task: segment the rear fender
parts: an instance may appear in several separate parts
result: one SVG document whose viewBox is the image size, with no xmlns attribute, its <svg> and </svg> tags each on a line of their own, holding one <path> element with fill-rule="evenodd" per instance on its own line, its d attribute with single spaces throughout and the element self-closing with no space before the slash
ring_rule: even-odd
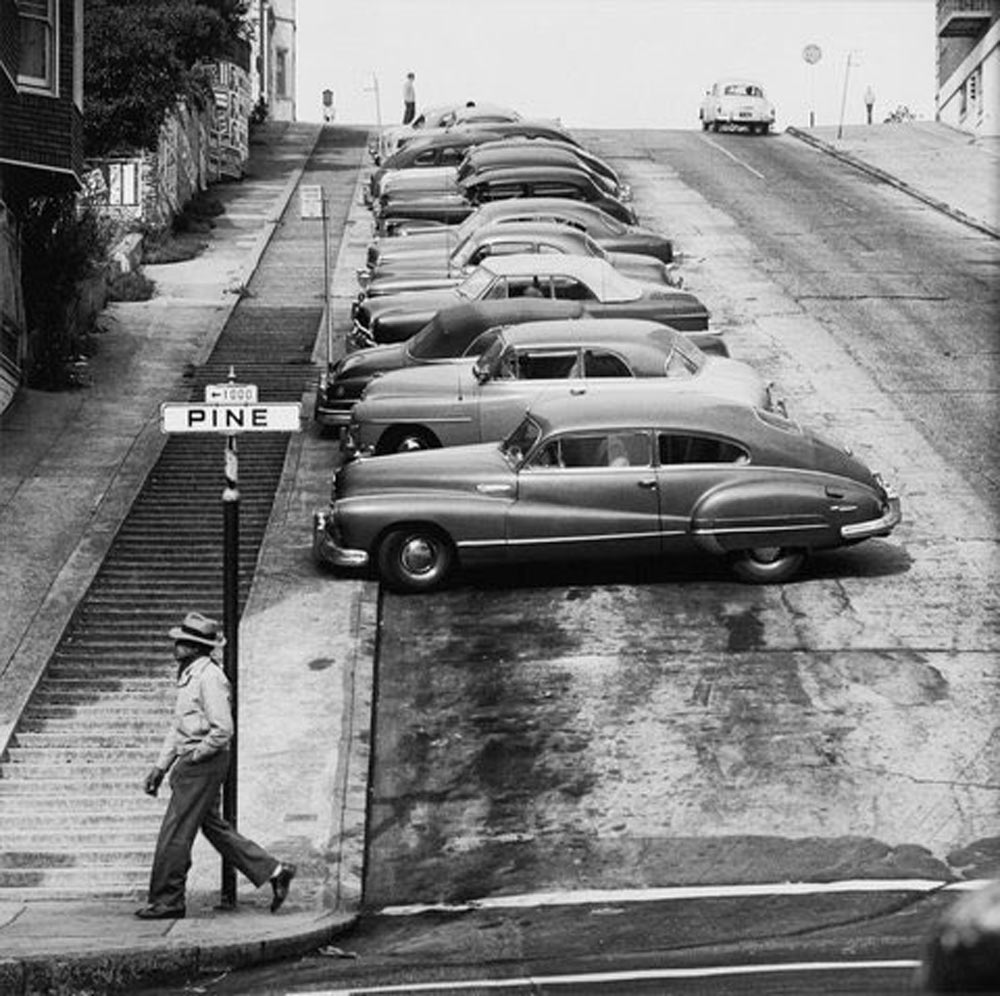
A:
<svg viewBox="0 0 1000 996">
<path fill-rule="evenodd" d="M 717 554 L 763 546 L 797 547 L 807 549 L 841 544 L 831 507 L 839 500 L 826 490 L 833 478 L 805 473 L 801 477 L 786 473 L 761 473 L 748 470 L 746 479 L 721 485 L 705 495 L 692 511 L 692 536 L 700 547 Z"/>
</svg>

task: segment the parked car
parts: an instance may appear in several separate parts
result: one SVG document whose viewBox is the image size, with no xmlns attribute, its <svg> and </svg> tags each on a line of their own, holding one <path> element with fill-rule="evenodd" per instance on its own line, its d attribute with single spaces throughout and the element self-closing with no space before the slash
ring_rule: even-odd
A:
<svg viewBox="0 0 1000 996">
<path fill-rule="evenodd" d="M 388 234 L 376 238 L 368 247 L 367 262 L 372 269 L 382 260 L 390 261 L 410 254 L 419 254 L 435 251 L 441 246 L 447 252 L 463 241 L 479 226 L 492 223 L 549 222 L 563 224 L 588 233 L 607 251 L 648 255 L 667 263 L 673 261 L 673 246 L 671 240 L 650 230 L 618 221 L 595 206 L 582 201 L 561 198 L 535 197 L 488 202 L 479 206 L 461 224 L 452 226 L 426 222 L 416 225 L 400 220 Z"/>
<path fill-rule="evenodd" d="M 567 254 L 604 259 L 620 272 L 639 280 L 678 287 L 683 283 L 675 269 L 651 257 L 625 253 L 608 253 L 586 233 L 559 223 L 525 223 L 517 225 L 498 223 L 482 226 L 448 254 L 441 251 L 384 263 L 372 270 L 366 268 L 358 272 L 359 282 L 369 297 L 415 290 L 449 286 L 461 282 L 478 264 L 491 257 L 533 253 Z"/>
<path fill-rule="evenodd" d="M 580 145 L 570 132 L 554 121 L 522 118 L 511 122 L 491 122 L 487 124 L 472 122 L 463 122 L 451 125 L 447 130 L 452 133 L 480 129 L 488 129 L 490 133 L 500 138 L 509 138 L 520 137 L 532 139 L 537 138 L 545 138 L 575 145 Z"/>
<path fill-rule="evenodd" d="M 593 204 L 624 224 L 636 225 L 638 221 L 632 208 L 610 196 L 602 185 L 582 169 L 562 166 L 521 166 L 492 170 L 483 175 L 472 177 L 461 185 L 462 192 L 458 194 L 441 193 L 436 195 L 404 194 L 381 197 L 375 207 L 377 232 L 382 233 L 392 221 L 399 219 L 416 219 L 452 223 L 462 222 L 480 203 L 515 198 L 555 197 L 582 201 Z"/>
<path fill-rule="evenodd" d="M 749 366 L 733 359 L 708 356 L 678 331 L 651 321 L 607 318 L 528 322 L 486 332 L 486 345 L 478 359 L 446 365 L 423 366 L 393 371 L 371 381 L 352 411 L 343 444 L 346 455 L 377 454 L 499 440 L 515 427 L 528 407 L 549 394 L 625 388 L 650 378 L 660 381 L 663 390 L 662 405 L 679 394 L 697 392 L 773 410 L 781 404 L 768 384 Z"/>
<path fill-rule="evenodd" d="M 880 477 L 843 448 L 774 413 L 693 394 L 662 404 L 657 384 L 554 398 L 535 406 L 504 441 L 348 461 L 336 474 L 330 506 L 313 516 L 313 551 L 318 563 L 339 568 L 373 568 L 388 587 L 418 593 L 441 585 L 457 567 L 535 562 L 674 557 L 691 552 L 727 558 L 738 579 L 753 583 L 783 583 L 796 575 L 808 554 L 890 534 L 901 519 L 899 499 Z"/>
<path fill-rule="evenodd" d="M 395 370 L 478 358 L 492 339 L 491 333 L 495 329 L 531 321 L 580 319 L 590 315 L 587 302 L 522 297 L 461 304 L 439 310 L 424 327 L 408 340 L 357 350 L 329 365 L 319 377 L 313 416 L 322 428 L 343 428 L 349 424 L 351 409 L 373 377 Z M 715 331 L 686 333 L 687 339 L 707 354 L 726 357 L 730 354 L 722 336 Z"/>
<path fill-rule="evenodd" d="M 608 193 L 619 200 L 625 201 L 631 199 L 631 191 L 612 167 L 599 157 L 583 148 L 566 143 L 541 140 L 513 139 L 501 140 L 495 139 L 486 145 L 468 149 L 457 168 L 458 181 L 466 181 L 471 177 L 488 169 L 526 165 L 564 165 L 584 168 L 604 185 Z"/>
<path fill-rule="evenodd" d="M 495 140 L 499 137 L 488 131 L 455 131 L 416 139 L 388 157 L 371 173 L 366 189 L 369 200 L 379 197 L 382 178 L 390 171 L 442 167 L 457 168 L 470 148 L 484 142 Z"/>
<path fill-rule="evenodd" d="M 493 125 L 515 123 L 522 119 L 517 111 L 510 108 L 494 104 L 468 102 L 456 108 L 435 128 L 427 128 L 424 133 L 428 135 L 440 133 L 447 129 L 471 128 L 487 128 Z M 404 146 L 416 136 L 412 133 L 399 135 L 394 151 Z"/>
<path fill-rule="evenodd" d="M 733 78 L 717 81 L 707 93 L 701 104 L 699 115 L 703 130 L 719 131 L 721 126 L 737 126 L 748 129 L 750 133 L 768 133 L 775 120 L 775 109 L 766 97 L 760 84 L 748 79 Z"/>
<path fill-rule="evenodd" d="M 360 300 L 352 307 L 353 327 L 351 337 L 354 346 L 370 346 L 380 343 L 401 341 L 416 333 L 441 308 L 469 301 L 537 296 L 568 300 L 587 301 L 592 314 L 598 317 L 639 317 L 661 322 L 684 332 L 705 331 L 708 327 L 708 310 L 692 293 L 634 280 L 620 273 L 606 261 L 594 258 L 564 255 L 533 254 L 489 258 L 483 262 L 459 285 L 438 290 L 416 291 Z"/>
<path fill-rule="evenodd" d="M 456 102 L 451 104 L 430 106 L 422 110 L 409 124 L 388 126 L 372 136 L 369 143 L 368 151 L 373 161 L 378 164 L 390 156 L 395 152 L 402 137 L 410 137 L 416 134 L 424 134 L 436 129 L 441 129 L 454 120 L 454 114 L 465 104 Z"/>
</svg>

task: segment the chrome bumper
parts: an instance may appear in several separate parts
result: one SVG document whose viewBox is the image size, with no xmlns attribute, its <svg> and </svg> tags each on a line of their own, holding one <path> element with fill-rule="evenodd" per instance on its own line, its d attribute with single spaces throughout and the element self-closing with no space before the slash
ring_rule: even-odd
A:
<svg viewBox="0 0 1000 996">
<path fill-rule="evenodd" d="M 889 535 L 902 519 L 900 499 L 893 493 L 888 494 L 888 508 L 882 516 L 874 520 L 842 526 L 840 531 L 843 540 L 856 541 L 872 537 Z"/>
<path fill-rule="evenodd" d="M 341 547 L 333 540 L 328 529 L 328 524 L 331 514 L 330 509 L 314 512 L 313 521 L 313 537 L 312 546 L 314 559 L 320 563 L 340 568 L 362 568 L 367 566 L 369 559 L 367 551 Z"/>
</svg>

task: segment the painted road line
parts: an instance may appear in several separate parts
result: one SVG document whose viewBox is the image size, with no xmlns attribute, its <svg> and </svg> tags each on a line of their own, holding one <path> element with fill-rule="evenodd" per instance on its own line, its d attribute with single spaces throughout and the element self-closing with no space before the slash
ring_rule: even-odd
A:
<svg viewBox="0 0 1000 996">
<path fill-rule="evenodd" d="M 471 910 L 559 906 L 604 905 L 611 903 L 638 903 L 766 896 L 785 896 L 850 893 L 965 891 L 981 888 L 993 881 L 987 879 L 956 882 L 921 879 L 863 879 L 832 882 L 796 882 L 717 886 L 668 887 L 645 889 L 587 890 L 493 896 L 458 904 L 422 904 L 389 906 L 377 911 L 380 916 L 411 916 L 431 912 L 456 912 Z"/>
<path fill-rule="evenodd" d="M 764 175 L 717 143 L 707 138 L 703 137 L 703 141 L 719 151 L 729 158 L 735 163 L 745 169 L 760 180 L 765 180 Z"/>
<path fill-rule="evenodd" d="M 519 988 L 534 991 L 533 987 L 551 987 L 643 982 L 791 973 L 904 970 L 913 971 L 921 965 L 916 959 L 895 960 L 783 963 L 770 964 L 645 970 L 496 979 L 475 979 L 379 986 L 366 986 L 332 989 L 299 991 L 299 996 L 380 996 L 384 994 L 429 992 L 498 990 Z"/>
</svg>

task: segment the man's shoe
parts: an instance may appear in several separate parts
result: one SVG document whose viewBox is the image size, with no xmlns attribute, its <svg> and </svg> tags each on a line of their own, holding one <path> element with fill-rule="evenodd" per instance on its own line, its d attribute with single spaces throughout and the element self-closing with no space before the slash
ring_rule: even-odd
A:
<svg viewBox="0 0 1000 996">
<path fill-rule="evenodd" d="M 281 870 L 271 881 L 273 893 L 270 909 L 272 913 L 277 912 L 287 897 L 291 881 L 295 877 L 297 870 L 296 866 L 291 864 L 283 864 Z"/>
<path fill-rule="evenodd" d="M 154 904 L 150 906 L 136 911 L 135 916 L 143 920 L 155 920 L 178 919 L 185 918 L 185 907 L 167 907 Z"/>
</svg>

